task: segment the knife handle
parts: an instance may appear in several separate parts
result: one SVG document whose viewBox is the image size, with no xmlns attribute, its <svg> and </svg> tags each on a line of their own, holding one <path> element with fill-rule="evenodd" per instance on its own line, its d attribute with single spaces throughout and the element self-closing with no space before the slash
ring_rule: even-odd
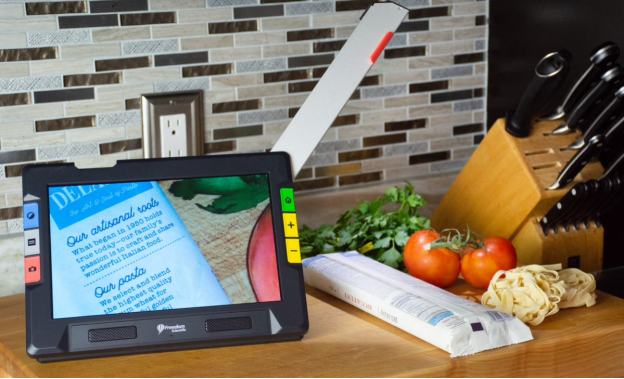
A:
<svg viewBox="0 0 624 379">
<path fill-rule="evenodd" d="M 606 83 L 607 85 L 601 87 L 604 88 L 604 92 L 598 96 L 596 100 L 584 114 L 582 114 L 580 120 L 578 121 L 577 128 L 584 132 L 587 128 L 588 121 L 597 113 L 595 109 L 599 109 L 601 105 L 604 106 L 604 104 L 608 99 L 618 88 L 624 84 L 624 68 L 615 63 L 614 67 L 603 74 L 599 83 L 598 84 Z"/>
<path fill-rule="evenodd" d="M 576 105 L 569 113 L 569 116 L 566 121 L 566 124 L 573 128 L 577 127 L 589 110 L 601 99 L 609 95 L 609 90 L 613 91 L 621 83 L 624 78 L 624 70 L 621 66 L 617 65 L 615 67 L 609 70 L 602 75 L 600 80 L 595 86 L 590 89 L 588 94 L 580 101 Z"/>
<path fill-rule="evenodd" d="M 570 148 L 577 149 L 587 144 L 592 137 L 601 132 L 601 129 L 622 106 L 624 98 L 624 87 L 617 90 L 613 97 L 589 126 L 581 138 L 570 146 Z M 611 131 L 609 138 L 615 131 L 608 130 Z M 609 140 L 605 133 L 605 141 Z"/>
<path fill-rule="evenodd" d="M 567 211 L 567 207 L 564 207 L 564 204 L 570 204 L 578 194 L 577 188 L 583 183 L 579 183 L 574 187 L 559 200 L 548 212 L 540 221 L 540 225 L 544 234 L 544 235 L 548 236 L 549 229 L 553 229 L 557 227 L 559 221 L 563 215 Z"/>
<path fill-rule="evenodd" d="M 535 75 L 531 81 L 523 94 L 517 109 L 508 118 L 506 125 L 506 130 L 514 136 L 521 138 L 525 138 L 529 135 L 533 119 L 539 116 L 541 112 L 549 102 L 554 94 L 563 82 L 568 73 L 571 54 L 565 50 L 558 52 L 550 53 L 540 60 L 535 69 Z"/>
<path fill-rule="evenodd" d="M 576 207 L 566 220 L 566 224 L 573 227 L 578 230 L 581 222 L 583 222 L 588 215 L 592 213 L 592 207 L 594 207 L 598 201 L 603 198 L 598 195 L 605 190 L 605 181 L 600 182 L 596 180 L 591 180 L 586 182 L 588 189 L 588 193 L 584 201 Z M 606 184 L 610 185 L 610 183 L 606 183 Z"/>
<path fill-rule="evenodd" d="M 588 119 L 592 117 L 595 112 L 590 112 L 591 108 L 599 107 L 604 97 L 609 94 L 609 90 L 615 88 L 624 78 L 624 69 L 620 66 L 616 64 L 602 75 L 601 80 L 596 84 L 582 100 L 577 103 L 573 110 L 566 114 L 566 121 L 561 125 L 551 132 L 553 135 L 566 134 L 572 133 Z"/>
<path fill-rule="evenodd" d="M 582 221 L 587 225 L 593 220 L 599 225 L 600 216 L 607 210 L 615 208 L 621 197 L 624 188 L 622 179 L 618 175 L 614 175 L 607 178 L 601 178 L 600 181 L 606 184 L 603 189 L 602 193 L 600 195 L 600 199 L 594 206 L 591 213 L 585 217 L 587 219 Z"/>
<path fill-rule="evenodd" d="M 623 188 L 624 184 L 622 178 L 616 175 L 612 177 L 616 183 L 616 188 L 612 192 L 611 196 L 605 201 L 601 203 L 592 217 L 592 218 L 599 226 L 601 217 L 606 214 L 611 210 L 617 208 L 624 198 L 624 190 Z"/>
<path fill-rule="evenodd" d="M 621 173 L 624 168 L 624 151 L 618 158 L 611 162 L 611 163 L 604 171 L 600 179 L 603 179 L 612 175 L 616 174 Z"/>
<path fill-rule="evenodd" d="M 572 110 L 578 101 L 598 78 L 603 70 L 608 68 L 616 62 L 620 55 L 620 50 L 617 44 L 609 41 L 602 44 L 595 48 L 592 52 L 590 58 L 591 65 L 590 66 L 572 88 L 564 100 L 559 109 L 566 115 Z"/>
<path fill-rule="evenodd" d="M 574 155 L 560 173 L 556 181 L 551 186 L 546 189 L 550 190 L 559 189 L 564 187 L 572 181 L 598 152 L 604 147 L 604 137 L 601 133 L 592 137 L 586 145 Z"/>
<path fill-rule="evenodd" d="M 613 122 L 611 122 L 608 127 L 605 128 L 603 133 L 605 137 L 605 142 L 607 145 L 606 149 L 614 147 L 614 139 L 619 136 L 624 132 L 624 113 L 620 112 Z"/>
<path fill-rule="evenodd" d="M 562 209 L 556 207 L 561 207 L 561 203 L 559 201 L 540 221 L 540 225 L 545 236 L 549 236 L 549 229 L 554 228 L 556 225 L 555 219 L 557 218 L 558 214 Z"/>
</svg>

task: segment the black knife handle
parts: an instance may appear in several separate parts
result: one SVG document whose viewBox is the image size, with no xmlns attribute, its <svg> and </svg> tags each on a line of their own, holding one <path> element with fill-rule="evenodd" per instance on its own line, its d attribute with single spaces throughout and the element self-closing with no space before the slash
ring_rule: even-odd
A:
<svg viewBox="0 0 624 379">
<path fill-rule="evenodd" d="M 622 172 L 624 168 L 624 151 L 618 158 L 611 162 L 611 164 L 604 171 L 600 178 L 601 179 L 614 175 L 618 174 Z"/>
<path fill-rule="evenodd" d="M 617 209 L 617 206 L 622 200 L 624 193 L 622 186 L 624 184 L 621 178 L 615 175 L 608 178 L 615 182 L 614 188 L 612 189 L 612 193 L 607 197 L 597 206 L 590 219 L 591 220 L 595 221 L 598 226 L 600 226 L 600 219 L 604 214 L 609 213 L 609 211 L 613 209 Z"/>
<path fill-rule="evenodd" d="M 597 79 L 604 70 L 614 64 L 620 56 L 620 50 L 617 44 L 609 41 L 602 44 L 595 48 L 592 52 L 590 58 L 591 65 L 572 88 L 559 108 L 566 116 L 574 107 L 578 101 Z"/>
<path fill-rule="evenodd" d="M 548 236 L 549 229 L 556 229 L 562 219 L 569 211 L 571 207 L 582 194 L 583 188 L 580 188 L 586 184 L 584 183 L 578 183 L 574 187 L 563 196 L 549 211 L 540 221 L 540 225 L 544 234 Z"/>
<path fill-rule="evenodd" d="M 571 54 L 565 50 L 549 54 L 540 60 L 535 69 L 535 75 L 531 81 L 523 94 L 517 109 L 508 117 L 506 125 L 506 130 L 515 137 L 523 138 L 528 137 L 533 119 L 539 116 L 541 112 L 549 102 L 554 94 L 563 82 L 568 73 Z"/>
<path fill-rule="evenodd" d="M 581 182 L 574 186 L 572 190 L 577 189 L 577 195 L 567 203 L 561 202 L 559 203 L 563 204 L 563 210 L 558 217 L 555 222 L 556 223 L 555 228 L 556 230 L 560 225 L 567 231 L 569 231 L 570 225 L 570 218 L 576 211 L 587 199 L 590 192 L 590 184 L 586 182 Z"/>
<path fill-rule="evenodd" d="M 615 138 L 621 135 L 624 130 L 624 112 L 621 111 L 618 115 L 607 127 L 603 129 L 605 131 L 602 133 L 605 137 L 605 142 L 607 145 L 607 149 L 615 147 L 616 148 L 620 147 L 614 145 Z"/>
<path fill-rule="evenodd" d="M 578 102 L 574 108 L 569 112 L 569 116 L 566 120 L 566 124 L 574 129 L 579 122 L 583 119 L 587 112 L 594 106 L 598 100 L 609 94 L 609 90 L 615 89 L 620 82 L 624 79 L 624 69 L 618 65 L 603 74 L 600 81 L 595 85 L 583 99 Z"/>
<path fill-rule="evenodd" d="M 596 113 L 595 108 L 600 109 L 605 97 L 611 94 L 608 92 L 613 90 L 621 83 L 624 78 L 624 69 L 615 63 L 614 67 L 608 70 L 601 76 L 601 80 L 593 87 L 592 87 L 587 95 L 575 105 L 575 107 L 567 114 L 566 121 L 561 125 L 551 132 L 554 135 L 573 133 L 579 126 L 585 131 L 582 124 L 585 124 L 587 119 L 591 119 Z"/>
<path fill-rule="evenodd" d="M 598 116 L 594 119 L 581 138 L 570 146 L 572 148 L 580 148 L 588 143 L 591 138 L 602 131 L 604 126 L 616 113 L 620 109 L 624 103 L 624 87 L 620 87 L 615 93 L 612 98 L 602 110 Z M 609 139 L 605 133 L 605 142 Z M 609 136 L 613 135 L 614 131 L 613 130 Z"/>
<path fill-rule="evenodd" d="M 583 133 L 586 129 L 587 131 L 589 121 L 599 112 L 600 108 L 618 88 L 624 84 L 624 68 L 617 64 L 615 64 L 613 68 L 604 73 L 599 83 L 607 82 L 608 86 L 603 86 L 604 91 L 594 103 L 593 106 L 584 113 L 576 126 L 578 130 L 580 128 Z"/>
<path fill-rule="evenodd" d="M 601 198 L 600 193 L 605 191 L 604 187 L 611 184 L 604 181 L 600 182 L 596 180 L 591 180 L 587 182 L 588 188 L 588 194 L 585 199 L 569 216 L 565 223 L 569 226 L 574 226 L 575 229 L 579 230 L 581 221 L 582 223 L 588 215 L 592 213 L 592 208 Z"/>
<path fill-rule="evenodd" d="M 547 189 L 551 190 L 563 188 L 573 180 L 599 151 L 601 151 L 604 146 L 604 135 L 598 134 L 591 138 L 588 144 L 587 144 L 580 150 L 576 153 L 563 169 L 560 173 L 556 181 L 549 187 Z"/>
</svg>

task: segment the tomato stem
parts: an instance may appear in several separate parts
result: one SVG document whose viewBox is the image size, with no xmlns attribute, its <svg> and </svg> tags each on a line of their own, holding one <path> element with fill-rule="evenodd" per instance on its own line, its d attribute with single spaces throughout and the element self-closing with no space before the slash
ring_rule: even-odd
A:
<svg viewBox="0 0 624 379">
<path fill-rule="evenodd" d="M 481 237 L 477 234 L 471 231 L 467 225 L 467 231 L 465 235 L 461 233 L 458 229 L 446 229 L 441 232 L 441 237 L 438 239 L 425 246 L 425 249 L 429 251 L 440 248 L 446 248 L 456 253 L 461 254 L 469 248 L 472 250 L 479 249 L 485 249 L 485 246 Z M 473 236 L 477 236 L 476 240 Z"/>
</svg>

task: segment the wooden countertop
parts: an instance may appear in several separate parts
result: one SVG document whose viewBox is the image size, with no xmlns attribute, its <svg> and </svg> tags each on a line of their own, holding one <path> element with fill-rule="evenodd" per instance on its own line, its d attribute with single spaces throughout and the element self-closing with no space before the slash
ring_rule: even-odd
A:
<svg viewBox="0 0 624 379">
<path fill-rule="evenodd" d="M 532 376 L 545 377 L 624 376 L 624 300 L 600 293 L 595 307 L 563 310 L 547 319 L 542 325 L 531 328 L 535 339 L 529 342 L 484 352 L 471 356 L 451 359 L 449 354 L 345 303 L 313 288 L 308 288 L 308 303 L 310 318 L 310 330 L 302 341 L 117 357 L 42 364 L 26 356 L 25 348 L 24 295 L 0 298 L 0 376 L 27 377 L 31 376 L 52 377 L 132 377 L 136 376 L 165 377 L 353 377 L 442 376 L 447 377 Z M 464 284 L 455 284 L 449 291 L 468 297 L 476 297 L 475 290 Z"/>
</svg>

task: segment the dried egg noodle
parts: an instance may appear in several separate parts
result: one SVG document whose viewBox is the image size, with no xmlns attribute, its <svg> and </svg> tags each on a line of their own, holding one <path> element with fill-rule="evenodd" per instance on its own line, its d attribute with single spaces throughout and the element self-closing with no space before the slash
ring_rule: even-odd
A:
<svg viewBox="0 0 624 379">
<path fill-rule="evenodd" d="M 481 296 L 483 305 L 504 313 L 515 316 L 523 322 L 533 325 L 538 325 L 548 316 L 555 314 L 561 309 L 585 305 L 589 307 L 595 304 L 595 294 L 596 284 L 593 276 L 577 269 L 568 269 L 558 272 L 554 269 L 561 269 L 560 265 L 545 266 L 535 265 L 529 265 L 506 271 L 498 271 L 491 281 L 487 291 Z"/>
<path fill-rule="evenodd" d="M 589 307 L 596 303 L 596 296 L 595 292 L 596 288 L 596 283 L 593 275 L 585 273 L 579 269 L 571 268 L 559 272 L 560 279 L 564 280 L 566 287 L 566 295 L 559 304 L 559 308 L 563 309 L 585 305 Z"/>
</svg>

